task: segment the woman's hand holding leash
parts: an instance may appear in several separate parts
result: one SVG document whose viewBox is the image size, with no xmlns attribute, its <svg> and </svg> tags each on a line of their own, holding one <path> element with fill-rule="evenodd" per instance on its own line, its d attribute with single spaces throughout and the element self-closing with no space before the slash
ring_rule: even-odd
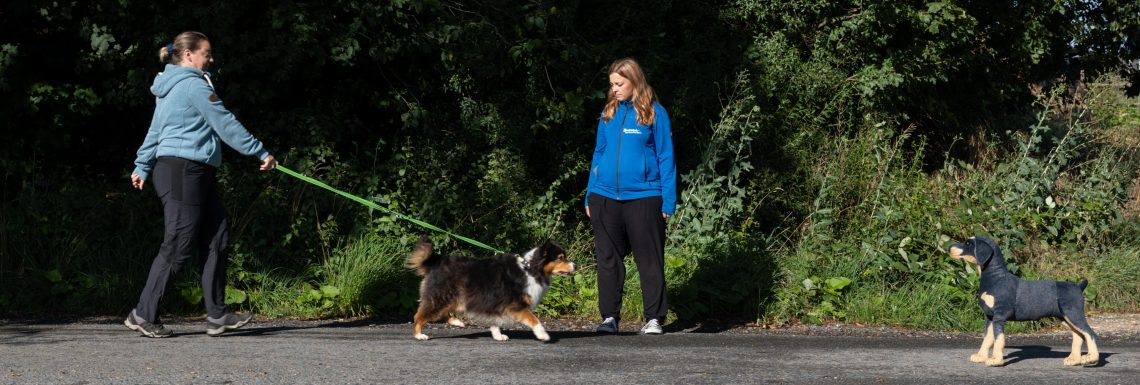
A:
<svg viewBox="0 0 1140 385">
<path fill-rule="evenodd" d="M 260 171 L 270 171 L 275 169 L 278 163 L 276 159 L 272 155 L 268 155 L 265 159 L 263 159 L 259 168 Z"/>
</svg>

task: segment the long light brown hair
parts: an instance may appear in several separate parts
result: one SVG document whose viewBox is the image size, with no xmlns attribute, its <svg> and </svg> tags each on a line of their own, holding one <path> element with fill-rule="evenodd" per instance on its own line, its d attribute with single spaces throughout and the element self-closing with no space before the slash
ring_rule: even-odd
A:
<svg viewBox="0 0 1140 385">
<path fill-rule="evenodd" d="M 161 62 L 178 65 L 182 59 L 181 53 L 185 50 L 196 51 L 202 41 L 206 41 L 210 40 L 203 33 L 194 31 L 185 31 L 176 36 L 174 40 L 171 44 L 161 47 L 159 51 L 159 58 Z"/>
<path fill-rule="evenodd" d="M 656 99 L 653 89 L 647 82 L 643 71 L 637 61 L 632 58 L 621 58 L 612 63 L 607 74 L 617 74 L 632 83 L 633 93 L 630 98 L 636 112 L 638 124 L 649 125 L 655 121 L 655 111 L 652 104 Z M 607 122 L 613 118 L 619 102 L 613 92 L 609 92 L 606 104 L 602 114 L 601 119 Z"/>
</svg>

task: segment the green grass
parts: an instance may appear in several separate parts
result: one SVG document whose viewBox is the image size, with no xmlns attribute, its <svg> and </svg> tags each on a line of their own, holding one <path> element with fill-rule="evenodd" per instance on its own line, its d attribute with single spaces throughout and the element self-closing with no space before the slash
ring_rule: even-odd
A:
<svg viewBox="0 0 1140 385">
<path fill-rule="evenodd" d="M 1091 282 L 1086 290 L 1086 296 L 1090 297 L 1092 306 L 1099 310 L 1114 312 L 1122 312 L 1135 311 L 1140 308 L 1140 246 L 1135 245 L 1108 250 L 1101 258 L 1096 258 L 1091 272 L 1087 278 Z"/>
<path fill-rule="evenodd" d="M 366 234 L 335 250 L 330 257 L 309 268 L 306 273 L 299 276 L 291 272 L 273 270 L 260 273 L 262 284 L 251 291 L 250 296 L 253 307 L 260 313 L 273 316 L 331 317 L 342 316 L 405 316 L 414 310 L 418 287 L 418 278 L 404 266 L 409 247 L 401 239 L 390 239 L 371 234 Z"/>
</svg>

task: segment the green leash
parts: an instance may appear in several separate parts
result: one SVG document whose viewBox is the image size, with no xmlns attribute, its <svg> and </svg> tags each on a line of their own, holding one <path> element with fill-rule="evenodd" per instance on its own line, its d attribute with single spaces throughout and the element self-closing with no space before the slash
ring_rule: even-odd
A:
<svg viewBox="0 0 1140 385">
<path fill-rule="evenodd" d="M 399 218 L 406 220 L 425 228 L 444 233 L 473 245 L 498 253 L 503 254 L 504 252 L 472 239 L 456 234 L 433 225 L 381 206 L 369 200 L 341 191 L 315 179 L 305 176 L 279 164 L 277 164 L 276 169 L 303 181 L 325 189 L 357 202 L 371 208 L 376 209 L 394 215 Z"/>
</svg>

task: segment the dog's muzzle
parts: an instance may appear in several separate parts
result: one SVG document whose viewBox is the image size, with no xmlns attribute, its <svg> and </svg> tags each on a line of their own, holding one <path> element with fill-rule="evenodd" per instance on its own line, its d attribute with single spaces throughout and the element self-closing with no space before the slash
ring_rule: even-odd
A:
<svg viewBox="0 0 1140 385">
<path fill-rule="evenodd" d="M 951 247 L 949 251 L 949 255 L 952 259 L 959 260 L 963 260 L 962 254 L 964 250 L 960 247 L 956 245 Z"/>
<path fill-rule="evenodd" d="M 559 276 L 567 277 L 575 273 L 576 267 L 573 262 L 568 262 L 564 268 L 556 268 L 552 273 Z"/>
</svg>

